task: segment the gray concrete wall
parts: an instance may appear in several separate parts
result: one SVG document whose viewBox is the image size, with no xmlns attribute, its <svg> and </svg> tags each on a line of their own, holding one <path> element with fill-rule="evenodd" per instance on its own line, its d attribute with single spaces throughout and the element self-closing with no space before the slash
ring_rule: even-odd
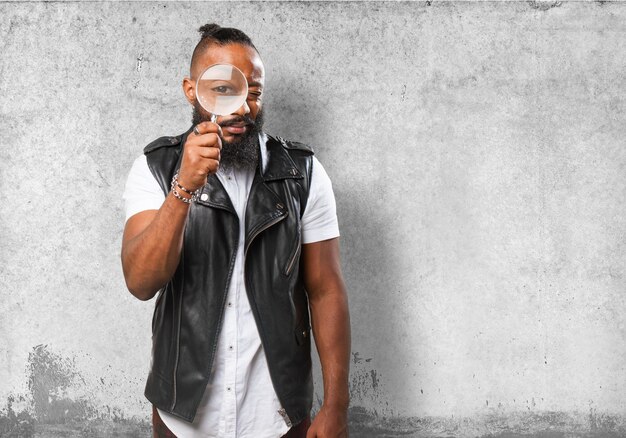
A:
<svg viewBox="0 0 626 438">
<path fill-rule="evenodd" d="M 123 218 L 122 189 L 129 167 L 144 145 L 157 137 L 187 130 L 191 113 L 179 87 L 201 24 L 213 21 L 242 28 L 258 45 L 267 67 L 268 132 L 311 143 L 334 181 L 342 236 L 342 253 L 352 312 L 353 336 L 351 436 L 425 436 L 626 436 L 626 296 L 625 292 L 626 202 L 626 4 L 606 2 L 432 2 L 412 3 L 242 3 L 64 2 L 0 3 L 0 436 L 148 436 L 149 406 L 141 395 L 148 365 L 152 303 L 137 302 L 125 289 L 119 259 Z"/>
</svg>

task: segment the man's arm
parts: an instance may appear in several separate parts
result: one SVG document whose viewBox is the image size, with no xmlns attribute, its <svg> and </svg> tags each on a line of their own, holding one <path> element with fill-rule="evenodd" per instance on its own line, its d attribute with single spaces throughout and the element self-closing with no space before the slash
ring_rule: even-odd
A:
<svg viewBox="0 0 626 438">
<path fill-rule="evenodd" d="M 349 402 L 349 392 L 348 388 L 350 351 L 351 347 L 349 314 L 347 296 L 340 266 L 339 238 L 302 245 L 302 251 L 305 285 L 309 298 L 313 332 L 322 367 L 324 390 L 324 400 L 320 411 L 311 426 L 306 438 L 348 437 L 347 412 Z"/>
<path fill-rule="evenodd" d="M 124 231 L 121 256 L 124 275 L 128 289 L 133 295 L 142 300 L 147 300 L 153 297 L 159 289 L 171 279 L 179 262 L 189 205 L 169 193 L 159 210 L 148 210 L 135 214 L 127 220 Z M 183 156 L 179 173 L 179 183 L 190 190 L 195 190 L 204 185 L 208 174 L 217 172 L 219 164 L 221 141 L 221 129 L 217 124 L 206 122 L 196 125 L 200 135 L 190 134 L 184 146 Z"/>
<path fill-rule="evenodd" d="M 128 289 L 133 295 L 142 300 L 147 300 L 153 297 L 160 288 L 170 279 L 178 265 L 182 244 L 184 225 L 186 221 L 189 205 L 177 199 L 170 193 L 159 210 L 147 210 L 134 215 L 126 223 L 124 231 L 122 246 L 122 266 Z"/>
</svg>

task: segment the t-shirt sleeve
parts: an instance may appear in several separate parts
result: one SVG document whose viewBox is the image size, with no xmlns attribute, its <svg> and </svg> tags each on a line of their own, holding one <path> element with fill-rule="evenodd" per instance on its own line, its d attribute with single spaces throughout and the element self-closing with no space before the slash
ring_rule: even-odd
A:
<svg viewBox="0 0 626 438">
<path fill-rule="evenodd" d="M 314 155 L 313 159 L 309 198 L 302 219 L 302 244 L 312 243 L 337 237 L 340 236 L 336 211 L 336 205 L 331 180 L 319 160 Z"/>
<path fill-rule="evenodd" d="M 149 169 L 145 155 L 140 155 L 134 162 L 128 176 L 123 196 L 125 204 L 126 221 L 132 216 L 142 211 L 149 210 L 158 210 L 166 198 L 160 186 Z"/>
</svg>

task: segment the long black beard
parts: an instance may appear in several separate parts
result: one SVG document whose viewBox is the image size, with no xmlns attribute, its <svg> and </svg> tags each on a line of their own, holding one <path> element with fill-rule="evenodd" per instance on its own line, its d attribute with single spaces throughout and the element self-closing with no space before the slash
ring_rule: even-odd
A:
<svg viewBox="0 0 626 438">
<path fill-rule="evenodd" d="M 239 118 L 251 126 L 238 142 L 227 142 L 222 139 L 222 147 L 220 155 L 220 167 L 224 170 L 236 169 L 239 170 L 255 170 L 259 162 L 259 134 L 262 130 L 264 121 L 263 110 L 258 111 L 255 121 L 246 116 Z M 192 122 L 194 126 L 205 121 L 210 121 L 211 115 L 205 111 L 196 103 L 193 108 Z M 239 120 L 233 120 L 233 124 Z"/>
</svg>

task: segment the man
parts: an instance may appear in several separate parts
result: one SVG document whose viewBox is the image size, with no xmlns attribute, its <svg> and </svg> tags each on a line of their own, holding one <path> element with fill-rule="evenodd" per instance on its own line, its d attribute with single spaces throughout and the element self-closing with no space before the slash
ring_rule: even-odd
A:
<svg viewBox="0 0 626 438">
<path fill-rule="evenodd" d="M 242 31 L 213 24 L 200 27 L 201 39 L 193 53 L 189 76 L 183 79 L 183 92 L 193 108 L 193 127 L 177 137 L 163 137 L 151 143 L 133 165 L 124 194 L 127 216 L 122 245 L 122 264 L 129 292 L 144 301 L 158 294 L 152 325 L 153 337 L 152 362 L 145 393 L 153 405 L 154 437 L 347 437 L 348 382 L 350 339 L 347 300 L 340 268 L 337 221 L 331 184 L 325 171 L 308 146 L 267 135 L 262 131 L 264 67 L 257 49 Z M 196 79 L 210 65 L 228 62 L 243 71 L 249 86 L 247 101 L 231 115 L 217 117 L 216 124 L 196 100 L 195 87 Z M 324 398 L 320 411 L 311 424 L 312 386 L 309 330 L 312 326 L 323 372 Z"/>
</svg>

